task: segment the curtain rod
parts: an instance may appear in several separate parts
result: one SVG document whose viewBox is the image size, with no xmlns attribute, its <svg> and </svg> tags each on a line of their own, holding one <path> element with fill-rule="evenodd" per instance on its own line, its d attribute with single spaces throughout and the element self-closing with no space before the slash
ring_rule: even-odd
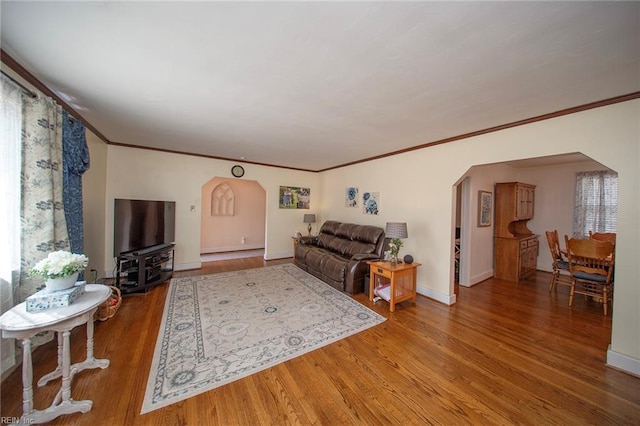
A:
<svg viewBox="0 0 640 426">
<path fill-rule="evenodd" d="M 30 95 L 31 96 L 35 98 L 38 96 L 37 93 L 27 87 L 5 72 L 0 70 L 1 73 L 8 78 L 17 85 L 24 91 Z"/>
</svg>

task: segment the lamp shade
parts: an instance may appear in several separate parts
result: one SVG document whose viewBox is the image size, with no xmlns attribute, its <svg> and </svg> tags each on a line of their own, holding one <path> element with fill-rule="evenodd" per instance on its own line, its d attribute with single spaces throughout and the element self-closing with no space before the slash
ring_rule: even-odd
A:
<svg viewBox="0 0 640 426">
<path fill-rule="evenodd" d="M 408 236 L 407 228 L 407 224 L 403 222 L 386 222 L 385 233 L 386 238 L 407 238 Z"/>
<path fill-rule="evenodd" d="M 304 214 L 303 223 L 315 223 L 316 221 L 316 215 L 314 214 Z"/>
</svg>

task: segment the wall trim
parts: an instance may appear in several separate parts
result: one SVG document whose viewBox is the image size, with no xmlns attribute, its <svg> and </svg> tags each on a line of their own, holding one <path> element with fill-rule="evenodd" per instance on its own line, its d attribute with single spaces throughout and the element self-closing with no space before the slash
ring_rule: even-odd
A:
<svg viewBox="0 0 640 426">
<path fill-rule="evenodd" d="M 422 295 L 435 300 L 446 305 L 450 306 L 456 303 L 456 294 L 447 295 L 442 293 L 436 292 L 426 287 L 418 286 L 416 290 L 418 294 Z"/>
<path fill-rule="evenodd" d="M 290 251 L 289 252 L 269 253 L 265 252 L 264 259 L 267 260 L 273 260 L 287 258 L 291 258 L 293 257 L 293 253 L 294 252 Z"/>
<path fill-rule="evenodd" d="M 183 263 L 177 264 L 174 267 L 174 271 L 181 271 L 199 269 L 202 267 L 202 262 L 198 261 L 198 262 Z"/>
<path fill-rule="evenodd" d="M 470 286 L 473 286 L 480 283 L 481 282 L 493 277 L 494 273 L 493 269 L 490 269 L 490 270 L 483 272 L 472 277 L 471 276 L 470 282 Z"/>
<path fill-rule="evenodd" d="M 217 253 L 236 251 L 241 251 L 262 249 L 266 248 L 262 242 L 258 244 L 246 244 L 234 246 L 219 247 L 211 248 L 205 248 L 201 249 L 200 254 L 203 255 Z"/>
<path fill-rule="evenodd" d="M 624 354 L 612 350 L 610 344 L 607 353 L 607 359 L 606 364 L 611 367 L 618 369 L 636 376 L 640 377 L 640 360 L 636 359 Z"/>
</svg>

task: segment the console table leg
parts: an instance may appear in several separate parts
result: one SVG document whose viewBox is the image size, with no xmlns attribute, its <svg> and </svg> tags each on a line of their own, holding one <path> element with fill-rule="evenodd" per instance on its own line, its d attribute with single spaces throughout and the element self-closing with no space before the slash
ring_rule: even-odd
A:
<svg viewBox="0 0 640 426">
<path fill-rule="evenodd" d="M 23 392 L 23 416 L 27 416 L 33 412 L 33 375 L 32 368 L 31 345 L 30 337 L 22 340 L 23 360 L 22 370 Z"/>
<path fill-rule="evenodd" d="M 93 314 L 91 314 L 90 318 L 87 323 L 87 357 L 85 361 L 81 363 L 74 365 L 74 367 L 81 371 L 88 368 L 98 368 L 104 369 L 108 367 L 110 363 L 108 359 L 96 359 L 94 356 L 94 329 Z"/>
<path fill-rule="evenodd" d="M 45 385 L 50 381 L 55 379 L 61 376 L 61 371 L 63 352 L 62 354 L 63 347 L 62 334 L 59 332 L 57 332 L 58 345 L 57 356 L 58 361 L 57 366 L 55 370 L 41 377 L 37 383 L 38 386 L 41 387 Z"/>
</svg>

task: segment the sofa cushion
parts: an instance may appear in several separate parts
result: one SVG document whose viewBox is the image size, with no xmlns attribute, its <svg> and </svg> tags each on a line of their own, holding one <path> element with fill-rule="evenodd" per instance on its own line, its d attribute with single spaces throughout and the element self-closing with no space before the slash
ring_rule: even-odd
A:
<svg viewBox="0 0 640 426">
<path fill-rule="evenodd" d="M 319 232 L 320 234 L 324 234 L 335 235 L 338 227 L 339 227 L 341 223 L 336 221 L 328 221 L 324 222 Z"/>
</svg>

